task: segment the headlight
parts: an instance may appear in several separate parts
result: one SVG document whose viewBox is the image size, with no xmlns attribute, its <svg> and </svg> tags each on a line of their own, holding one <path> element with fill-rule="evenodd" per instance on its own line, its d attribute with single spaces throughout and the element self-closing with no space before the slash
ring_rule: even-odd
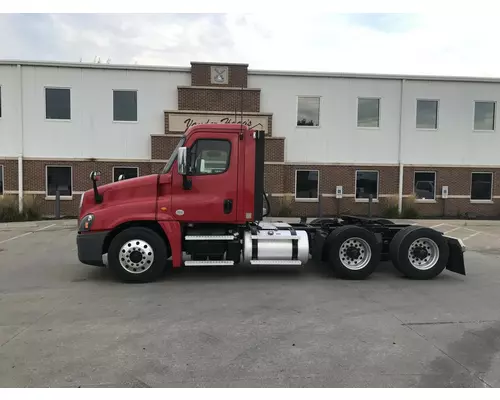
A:
<svg viewBox="0 0 500 400">
<path fill-rule="evenodd" d="M 90 230 L 94 220 L 95 219 L 93 214 L 87 214 L 82 218 L 80 222 L 78 231 L 81 232 L 85 232 Z"/>
</svg>

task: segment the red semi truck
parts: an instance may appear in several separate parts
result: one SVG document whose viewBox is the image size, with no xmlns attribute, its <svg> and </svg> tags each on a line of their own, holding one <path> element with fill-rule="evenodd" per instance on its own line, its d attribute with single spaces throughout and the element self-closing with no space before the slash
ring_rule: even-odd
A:
<svg viewBox="0 0 500 400">
<path fill-rule="evenodd" d="M 464 252 L 465 248 L 461 241 L 430 228 L 406 224 L 395 224 L 388 220 L 345 215 L 337 218 L 321 218 L 308 223 L 264 222 L 263 218 L 270 212 L 270 205 L 264 190 L 264 133 L 238 124 L 203 124 L 190 127 L 182 137 L 163 169 L 158 173 L 98 186 L 100 173 L 96 171 L 91 173 L 92 188 L 84 193 L 81 197 L 77 237 L 78 257 L 81 263 L 97 266 L 106 266 L 103 256 L 107 255 L 107 265 L 119 279 L 128 282 L 142 282 L 153 281 L 170 269 L 185 266 L 232 266 L 236 264 L 302 266 L 311 258 L 329 268 L 340 278 L 353 279 L 366 279 L 381 261 L 389 261 L 404 275 L 413 279 L 432 279 L 446 269 L 465 276 Z"/>
</svg>

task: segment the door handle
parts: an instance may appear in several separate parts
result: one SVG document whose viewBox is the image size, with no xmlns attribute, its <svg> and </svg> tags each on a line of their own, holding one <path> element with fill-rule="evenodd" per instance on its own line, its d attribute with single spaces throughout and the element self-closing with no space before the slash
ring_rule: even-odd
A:
<svg viewBox="0 0 500 400">
<path fill-rule="evenodd" d="M 230 199 L 225 199 L 224 202 L 224 213 L 227 214 L 231 213 L 232 209 L 233 201 Z"/>
</svg>

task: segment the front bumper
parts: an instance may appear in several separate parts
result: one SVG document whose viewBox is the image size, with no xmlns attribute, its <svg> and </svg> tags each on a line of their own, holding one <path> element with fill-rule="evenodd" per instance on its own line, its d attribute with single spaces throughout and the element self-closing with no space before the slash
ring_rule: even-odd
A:
<svg viewBox="0 0 500 400">
<path fill-rule="evenodd" d="M 95 232 L 77 233 L 77 242 L 78 258 L 81 263 L 89 265 L 98 266 L 105 266 L 102 256 L 103 256 L 103 246 L 105 239 L 109 232 L 110 231 L 98 231 L 100 232 Z"/>
</svg>

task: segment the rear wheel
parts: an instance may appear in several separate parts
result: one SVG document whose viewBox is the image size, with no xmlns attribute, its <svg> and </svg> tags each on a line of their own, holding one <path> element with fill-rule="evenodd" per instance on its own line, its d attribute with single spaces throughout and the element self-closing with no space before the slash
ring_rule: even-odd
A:
<svg viewBox="0 0 500 400">
<path fill-rule="evenodd" d="M 373 233 L 364 228 L 356 226 L 344 226 L 338 228 L 331 232 L 324 245 L 329 247 L 328 252 L 329 256 L 328 261 L 336 276 L 343 279 L 365 279 L 372 274 L 380 260 L 381 247 Z"/>
<path fill-rule="evenodd" d="M 164 241 L 157 233 L 150 229 L 141 227 L 132 227 L 121 232 L 112 240 L 108 252 L 108 263 L 111 270 L 119 279 L 125 282 L 148 282 L 156 280 L 165 270 L 168 255 L 168 251 Z"/>
<path fill-rule="evenodd" d="M 398 232 L 394 237 L 389 247 L 389 252 L 392 263 L 398 270 L 410 279 L 424 280 L 433 278 L 440 274 L 445 268 L 449 257 L 449 248 L 446 240 L 441 233 L 427 227 L 409 226 Z"/>
</svg>

